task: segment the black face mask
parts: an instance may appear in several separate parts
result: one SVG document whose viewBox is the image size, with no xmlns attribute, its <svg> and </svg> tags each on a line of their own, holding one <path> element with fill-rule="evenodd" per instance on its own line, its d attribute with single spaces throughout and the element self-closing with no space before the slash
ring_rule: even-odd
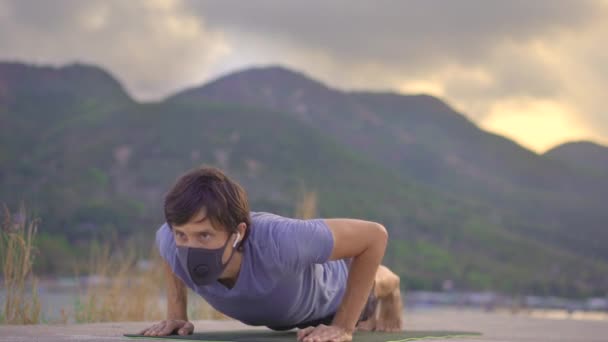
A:
<svg viewBox="0 0 608 342">
<path fill-rule="evenodd" d="M 183 268 L 187 271 L 194 283 L 200 286 L 208 285 L 218 280 L 225 268 L 232 258 L 241 234 L 237 232 L 237 237 L 233 245 L 233 249 L 228 260 L 224 265 L 222 262 L 222 257 L 230 239 L 230 235 L 223 247 L 215 249 L 197 248 L 193 247 L 177 246 L 178 254 L 177 254 L 179 261 Z"/>
</svg>

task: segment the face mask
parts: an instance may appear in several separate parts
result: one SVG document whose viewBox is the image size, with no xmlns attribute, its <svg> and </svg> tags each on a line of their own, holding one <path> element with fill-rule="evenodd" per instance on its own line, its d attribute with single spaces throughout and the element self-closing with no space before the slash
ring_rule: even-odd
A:
<svg viewBox="0 0 608 342">
<path fill-rule="evenodd" d="M 237 232 L 237 237 L 233 245 L 233 249 L 228 260 L 224 265 L 222 262 L 222 257 L 230 239 L 230 235 L 223 247 L 215 249 L 197 248 L 193 247 L 177 246 L 178 254 L 177 254 L 179 261 L 183 268 L 187 271 L 194 283 L 200 286 L 208 285 L 217 280 L 234 254 L 236 246 L 240 238 L 240 233 Z"/>
</svg>

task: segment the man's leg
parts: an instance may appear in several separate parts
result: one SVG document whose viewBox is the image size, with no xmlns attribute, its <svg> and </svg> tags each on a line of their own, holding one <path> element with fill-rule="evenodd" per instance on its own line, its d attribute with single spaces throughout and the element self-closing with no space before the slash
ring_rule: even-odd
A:
<svg viewBox="0 0 608 342">
<path fill-rule="evenodd" d="M 360 322 L 357 326 L 357 330 L 368 331 L 401 331 L 403 324 L 403 315 L 402 302 L 400 290 L 400 277 L 391 271 L 386 266 L 380 265 L 376 273 L 375 282 L 374 293 L 378 300 L 375 314 L 367 320 Z"/>
</svg>

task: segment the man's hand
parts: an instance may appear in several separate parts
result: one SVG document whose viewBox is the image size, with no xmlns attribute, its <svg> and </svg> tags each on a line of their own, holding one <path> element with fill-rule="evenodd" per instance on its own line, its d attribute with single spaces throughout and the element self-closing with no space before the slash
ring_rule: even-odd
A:
<svg viewBox="0 0 608 342">
<path fill-rule="evenodd" d="M 345 342 L 352 341 L 352 333 L 351 333 L 340 327 L 332 325 L 328 326 L 322 324 L 315 327 L 309 327 L 299 330 L 297 334 L 298 341 L 307 342 Z"/>
<path fill-rule="evenodd" d="M 139 332 L 140 335 L 151 336 L 164 336 L 173 334 L 176 332 L 180 335 L 188 335 L 193 333 L 194 328 L 193 324 L 187 321 L 183 320 L 164 320 L 150 327 Z"/>
</svg>

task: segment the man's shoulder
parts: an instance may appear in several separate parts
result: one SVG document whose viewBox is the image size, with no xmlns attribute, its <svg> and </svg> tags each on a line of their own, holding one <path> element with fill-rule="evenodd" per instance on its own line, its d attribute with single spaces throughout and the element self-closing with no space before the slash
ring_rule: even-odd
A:
<svg viewBox="0 0 608 342">
<path fill-rule="evenodd" d="M 262 211 L 250 211 L 250 214 L 252 221 L 255 220 L 259 221 L 260 220 L 269 220 L 284 219 L 285 217 L 270 212 Z"/>
<path fill-rule="evenodd" d="M 161 255 L 162 256 L 169 261 L 172 257 L 169 252 L 174 248 L 174 240 L 173 235 L 169 226 L 167 223 L 163 223 L 156 231 L 155 241 L 158 249 Z"/>
<path fill-rule="evenodd" d="M 294 230 L 302 231 L 312 227 L 316 227 L 327 228 L 327 225 L 323 218 L 313 218 L 307 219 L 293 218 L 272 213 L 260 211 L 261 212 L 255 212 L 251 211 L 250 214 L 253 231 L 256 230 L 274 234 L 288 234 L 294 232 Z"/>
<path fill-rule="evenodd" d="M 269 231 L 283 227 L 287 226 L 294 219 L 276 214 L 268 212 L 251 212 L 251 221 L 253 229 Z"/>
<path fill-rule="evenodd" d="M 274 235 L 276 229 L 280 227 L 285 218 L 276 214 L 268 212 L 261 211 L 259 212 L 250 212 L 251 220 L 251 232 L 252 238 L 257 240 L 266 241 Z"/>
<path fill-rule="evenodd" d="M 284 241 L 290 238 L 290 233 L 296 219 L 291 218 L 268 212 L 251 212 L 251 230 L 249 240 L 260 248 L 265 253 L 278 253 L 278 249 L 284 244 Z"/>
<path fill-rule="evenodd" d="M 315 263 L 323 263 L 329 260 L 333 247 L 333 234 L 323 218 L 302 219 L 286 217 L 270 213 L 256 213 L 252 218 L 252 241 L 259 246 L 264 246 L 264 253 L 270 253 L 284 269 L 294 270 L 303 268 Z"/>
</svg>

